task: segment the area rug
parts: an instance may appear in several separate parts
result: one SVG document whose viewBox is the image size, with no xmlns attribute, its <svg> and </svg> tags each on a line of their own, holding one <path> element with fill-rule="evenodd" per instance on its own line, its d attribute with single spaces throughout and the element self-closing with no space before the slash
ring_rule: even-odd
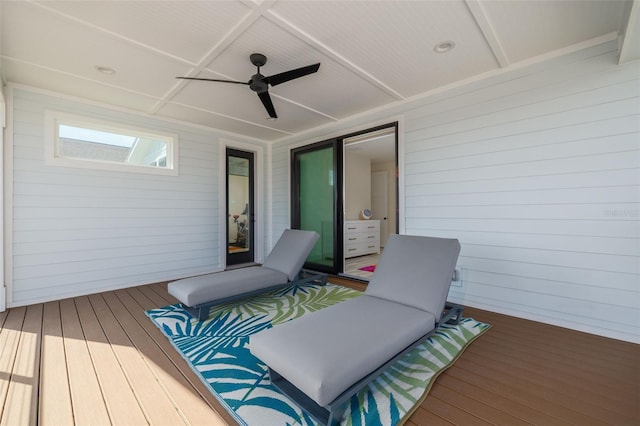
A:
<svg viewBox="0 0 640 426">
<path fill-rule="evenodd" d="M 291 286 L 237 302 L 212 308 L 208 320 L 201 322 L 195 321 L 177 304 L 147 311 L 147 315 L 169 339 L 176 349 L 186 360 L 223 406 L 242 425 L 315 425 L 316 423 L 294 403 L 270 384 L 266 365 L 250 353 L 249 336 L 265 329 L 351 298 L 361 296 L 361 292 L 332 284 L 322 285 Z M 394 425 L 403 423 L 424 399 L 437 376 L 451 366 L 468 345 L 491 326 L 464 317 L 458 326 L 442 325 L 434 335 L 405 355 L 361 392 L 352 398 L 342 420 L 341 425 Z"/>
<path fill-rule="evenodd" d="M 358 268 L 358 270 L 369 272 L 374 272 L 376 268 L 376 266 L 374 263 L 373 265 L 363 266 L 365 267 Z"/>
</svg>

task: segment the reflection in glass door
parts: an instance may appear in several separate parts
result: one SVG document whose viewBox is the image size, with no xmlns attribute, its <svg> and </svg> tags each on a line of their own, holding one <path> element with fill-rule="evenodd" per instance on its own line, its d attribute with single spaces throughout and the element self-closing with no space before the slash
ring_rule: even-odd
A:
<svg viewBox="0 0 640 426">
<path fill-rule="evenodd" d="M 227 249 L 226 264 L 231 265 L 253 262 L 254 258 L 253 242 L 254 238 L 254 175 L 253 170 L 254 164 L 254 153 L 227 148 L 226 153 L 227 177 L 226 181 L 227 191 Z"/>
<path fill-rule="evenodd" d="M 337 141 L 330 141 L 293 150 L 292 155 L 292 168 L 293 172 L 292 187 L 292 228 L 315 231 L 321 236 L 307 260 L 306 267 L 312 269 L 336 274 L 342 264 L 342 251 L 337 237 L 341 231 L 341 219 L 338 213 L 342 211 L 342 206 L 337 205 L 342 198 L 338 196 L 341 186 L 336 166 L 340 160 L 337 156 L 339 151 L 336 149 Z"/>
</svg>

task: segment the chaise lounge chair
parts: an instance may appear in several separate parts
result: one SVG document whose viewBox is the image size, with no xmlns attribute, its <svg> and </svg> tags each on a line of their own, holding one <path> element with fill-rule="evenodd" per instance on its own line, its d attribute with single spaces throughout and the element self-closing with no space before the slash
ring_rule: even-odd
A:
<svg viewBox="0 0 640 426">
<path fill-rule="evenodd" d="M 379 375 L 402 355 L 422 342 L 437 330 L 438 325 L 451 319 L 460 320 L 462 306 L 450 305 L 447 312 L 445 304 L 460 248 L 457 240 L 393 234 L 386 245 L 373 277 L 363 295 L 337 304 L 263 331 L 250 337 L 250 351 L 268 366 L 271 382 L 322 424 L 339 424 L 350 398 Z"/>
<path fill-rule="evenodd" d="M 262 265 L 219 272 L 173 281 L 168 284 L 168 292 L 179 300 L 187 311 L 194 317 L 201 321 L 207 318 L 210 307 L 288 285 L 315 282 L 322 284 L 326 284 L 326 275 L 302 270 L 303 265 L 319 236 L 315 231 L 294 230 L 286 229 Z"/>
</svg>

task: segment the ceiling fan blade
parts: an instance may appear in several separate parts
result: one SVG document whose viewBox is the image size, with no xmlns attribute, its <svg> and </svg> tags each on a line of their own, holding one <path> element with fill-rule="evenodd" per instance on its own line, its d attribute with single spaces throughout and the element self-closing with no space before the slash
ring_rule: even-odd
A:
<svg viewBox="0 0 640 426">
<path fill-rule="evenodd" d="M 264 92 L 259 92 L 258 95 L 268 113 L 271 118 L 278 118 L 274 107 L 272 102 L 268 91 L 262 91 Z"/>
<path fill-rule="evenodd" d="M 231 83 L 236 84 L 249 85 L 249 83 L 247 82 L 234 81 L 230 80 L 214 79 L 203 78 L 187 77 L 175 77 L 178 79 L 192 80 L 207 81 L 218 82 Z"/>
<path fill-rule="evenodd" d="M 267 83 L 273 86 L 298 78 L 317 72 L 320 66 L 320 63 L 315 64 L 288 71 L 270 76 L 264 79 Z"/>
</svg>

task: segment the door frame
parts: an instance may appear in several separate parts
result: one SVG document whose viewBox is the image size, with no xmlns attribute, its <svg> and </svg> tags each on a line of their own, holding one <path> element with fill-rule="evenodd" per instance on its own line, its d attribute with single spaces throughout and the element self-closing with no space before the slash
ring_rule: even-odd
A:
<svg viewBox="0 0 640 426">
<path fill-rule="evenodd" d="M 404 165 L 402 159 L 404 158 L 403 145 L 400 132 L 402 123 L 400 119 L 396 119 L 385 123 L 373 126 L 366 129 L 352 132 L 339 137 L 342 152 L 344 152 L 345 147 L 344 140 L 391 128 L 395 128 L 395 157 L 396 175 L 394 176 L 396 188 L 395 194 L 396 194 L 395 204 L 396 212 L 396 221 L 395 232 L 399 234 L 404 232 L 404 220 L 401 221 L 400 211 L 404 211 L 404 206 L 402 202 L 404 198 L 404 183 L 403 179 L 404 175 Z"/>
<path fill-rule="evenodd" d="M 338 258 L 334 262 L 334 270 L 328 271 L 321 267 L 317 270 L 338 275 L 344 273 L 344 144 L 344 139 L 346 139 L 389 128 L 395 128 L 395 153 L 396 173 L 395 177 L 396 193 L 395 205 L 396 211 L 396 220 L 395 233 L 402 234 L 405 230 L 405 224 L 404 217 L 400 215 L 404 210 L 404 158 L 403 117 L 397 116 L 365 127 L 339 134 L 335 136 L 315 143 L 294 145 L 289 148 L 290 158 L 289 165 L 290 169 L 289 173 L 290 185 L 289 195 L 290 199 L 290 222 L 292 229 L 300 225 L 296 221 L 296 187 L 294 153 L 306 149 L 327 144 L 334 143 L 334 166 L 336 173 L 336 179 L 335 184 L 337 188 L 334 192 L 336 211 L 336 222 L 334 226 L 334 255 Z M 309 265 L 309 269 L 314 269 L 313 265 Z"/>
<path fill-rule="evenodd" d="M 225 233 L 226 241 L 226 262 L 227 266 L 254 263 L 255 259 L 254 255 L 255 251 L 255 154 L 252 152 L 227 147 L 225 151 L 225 164 L 226 168 L 225 179 L 225 186 L 227 193 L 225 205 L 226 229 Z M 231 228 L 229 211 L 230 207 L 229 189 L 231 184 L 230 158 L 242 159 L 248 162 L 249 167 L 247 179 L 248 191 L 248 201 L 246 205 L 247 209 L 246 215 L 248 220 L 246 224 L 248 237 L 244 243 L 248 246 L 248 250 L 230 254 L 229 249 L 231 241 L 229 239 Z M 239 225 L 237 225 L 238 233 L 240 230 Z M 238 238 L 236 234 L 236 243 Z"/>
<path fill-rule="evenodd" d="M 227 191 L 226 186 L 226 152 L 227 148 L 254 153 L 254 180 L 253 184 L 254 190 L 254 243 L 253 252 L 254 262 L 263 264 L 265 256 L 264 250 L 265 214 L 264 204 L 265 184 L 264 149 L 262 146 L 245 143 L 228 139 L 221 139 L 219 144 L 218 155 L 218 168 L 219 172 L 218 177 L 218 225 L 219 241 L 218 250 L 219 264 L 221 269 L 225 269 L 227 265 L 227 223 L 228 219 L 226 216 Z"/>
</svg>

